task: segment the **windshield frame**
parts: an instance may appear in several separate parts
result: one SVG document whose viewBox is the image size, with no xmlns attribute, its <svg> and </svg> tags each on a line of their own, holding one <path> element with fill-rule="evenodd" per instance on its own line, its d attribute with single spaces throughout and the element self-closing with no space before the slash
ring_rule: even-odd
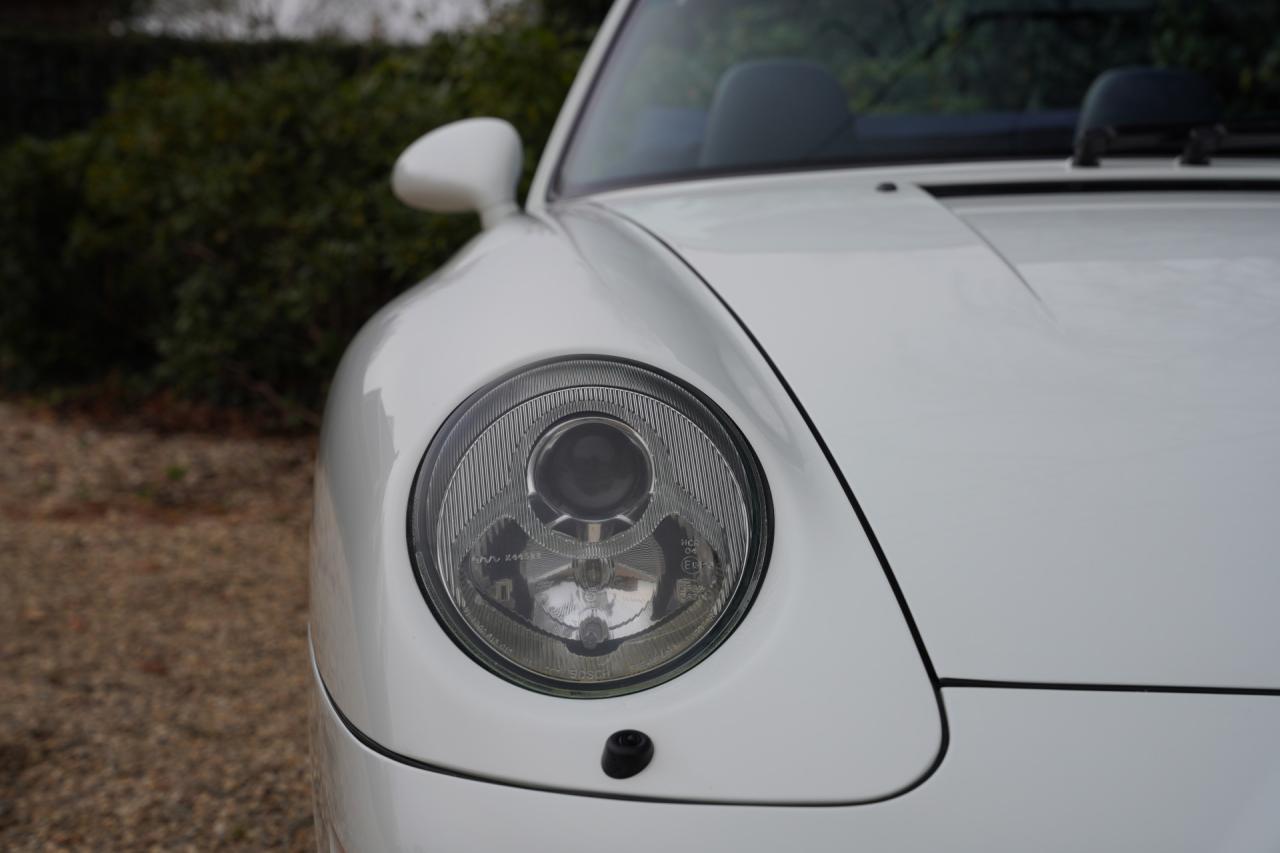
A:
<svg viewBox="0 0 1280 853">
<path fill-rule="evenodd" d="M 572 89 L 564 109 L 572 109 L 572 116 L 562 135 L 559 128 L 554 129 L 551 142 L 557 144 L 543 195 L 547 203 L 580 197 L 612 189 L 622 189 L 622 185 L 589 189 L 576 188 L 572 193 L 564 189 L 563 174 L 566 161 L 579 137 L 583 121 L 594 100 L 608 65 L 614 57 L 623 34 L 632 20 L 634 10 L 642 0 L 616 0 L 615 5 L 595 38 L 603 40 L 603 48 L 593 63 L 589 53 L 579 73 L 590 73 L 589 82 L 575 100 Z M 639 185 L 634 182 L 627 182 L 630 186 Z"/>
<path fill-rule="evenodd" d="M 592 107 L 607 69 L 633 20 L 635 11 L 645 0 L 617 0 L 611 14 L 616 16 L 616 23 L 607 19 L 596 37 L 605 39 L 603 51 L 589 70 L 585 62 L 582 71 L 590 71 L 589 83 L 573 105 L 566 101 L 566 107 L 573 106 L 572 119 L 559 143 L 543 196 L 547 204 L 616 190 L 727 178 L 916 165 L 920 166 L 957 163 L 1026 162 L 1032 161 L 1058 162 L 1062 157 L 1046 157 L 1038 153 L 1014 154 L 1005 153 L 982 156 L 885 159 L 871 162 L 837 158 L 799 162 L 761 164 L 738 167 L 700 167 L 639 176 L 627 176 L 584 182 L 567 189 L 564 180 L 565 165 L 580 137 L 585 116 Z"/>
<path fill-rule="evenodd" d="M 596 35 L 601 44 L 593 44 L 582 66 L 581 73 L 590 75 L 581 91 L 571 91 L 565 105 L 566 125 L 554 129 L 546 153 L 552 157 L 541 164 L 534 181 L 539 196 L 546 204 L 625 189 L 741 177 L 813 173 L 837 170 L 864 170 L 912 166 L 922 167 L 951 165 L 1036 162 L 1072 164 L 1072 154 L 1048 155 L 1041 152 L 1001 152 L 877 158 L 873 160 L 858 160 L 845 157 L 727 167 L 700 167 L 648 174 L 607 178 L 567 186 L 564 178 L 566 164 L 580 139 L 587 112 L 592 109 L 603 79 L 633 21 L 635 11 L 645 0 L 616 0 L 614 7 Z M 1214 159 L 1233 157 L 1233 152 L 1219 151 Z"/>
</svg>

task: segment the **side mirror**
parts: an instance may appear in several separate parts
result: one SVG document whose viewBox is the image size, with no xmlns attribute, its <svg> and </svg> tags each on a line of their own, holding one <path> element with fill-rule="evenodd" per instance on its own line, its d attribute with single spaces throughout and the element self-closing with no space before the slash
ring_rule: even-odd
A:
<svg viewBox="0 0 1280 853">
<path fill-rule="evenodd" d="M 392 188 L 396 197 L 410 207 L 438 213 L 477 212 L 484 227 L 488 228 L 519 210 L 515 200 L 516 185 L 523 167 L 523 151 L 519 134 L 508 122 L 493 118 L 473 118 L 452 123 L 433 130 L 410 145 L 396 161 L 392 176 Z"/>
</svg>

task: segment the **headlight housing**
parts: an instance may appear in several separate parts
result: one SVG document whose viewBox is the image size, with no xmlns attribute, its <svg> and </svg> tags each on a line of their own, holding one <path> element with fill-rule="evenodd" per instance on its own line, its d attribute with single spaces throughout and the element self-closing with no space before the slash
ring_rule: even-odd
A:
<svg viewBox="0 0 1280 853">
<path fill-rule="evenodd" d="M 768 491 L 757 461 L 740 432 L 712 402 L 672 378 L 633 363 L 599 358 L 578 358 L 538 364 L 483 389 L 458 408 L 433 439 L 419 467 L 409 509 L 410 550 L 421 587 L 433 611 L 464 650 L 503 677 L 534 690 L 557 695 L 608 696 L 640 690 L 676 676 L 707 656 L 740 622 L 759 587 L 767 556 L 770 523 Z"/>
</svg>

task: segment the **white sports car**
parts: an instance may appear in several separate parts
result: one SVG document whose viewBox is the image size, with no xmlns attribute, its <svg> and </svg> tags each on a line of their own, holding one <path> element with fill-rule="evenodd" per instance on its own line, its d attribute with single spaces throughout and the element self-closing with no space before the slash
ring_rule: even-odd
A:
<svg viewBox="0 0 1280 853">
<path fill-rule="evenodd" d="M 1187 29 L 1217 35 L 1224 75 L 1191 72 L 1167 59 L 1180 25 L 1164 0 L 1012 0 L 956 3 L 805 0 L 620 0 L 590 50 L 521 209 L 515 202 L 522 147 L 510 124 L 478 118 L 435 130 L 406 150 L 393 171 L 396 195 L 418 208 L 479 213 L 485 230 L 445 268 L 383 309 L 352 342 L 332 385 L 317 473 L 311 593 L 317 822 L 321 850 L 497 850 L 602 853 L 702 850 L 1280 851 L 1280 195 L 1275 76 L 1235 66 L 1259 38 L 1278 46 L 1271 4 L 1201 3 Z"/>
</svg>

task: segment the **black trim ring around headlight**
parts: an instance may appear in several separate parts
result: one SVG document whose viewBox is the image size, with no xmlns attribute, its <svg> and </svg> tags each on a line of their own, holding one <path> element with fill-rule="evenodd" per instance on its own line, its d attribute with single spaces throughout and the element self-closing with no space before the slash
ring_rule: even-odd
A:
<svg viewBox="0 0 1280 853">
<path fill-rule="evenodd" d="M 417 581 L 431 610 L 460 648 L 495 673 L 528 689 L 559 696 L 604 697 L 642 690 L 675 677 L 707 657 L 741 622 L 757 593 L 767 562 L 772 522 L 769 492 L 758 461 L 739 429 L 714 402 L 687 384 L 653 368 L 620 359 L 583 356 L 536 363 L 477 391 L 451 414 L 429 444 L 413 482 L 408 517 L 409 550 Z"/>
</svg>

